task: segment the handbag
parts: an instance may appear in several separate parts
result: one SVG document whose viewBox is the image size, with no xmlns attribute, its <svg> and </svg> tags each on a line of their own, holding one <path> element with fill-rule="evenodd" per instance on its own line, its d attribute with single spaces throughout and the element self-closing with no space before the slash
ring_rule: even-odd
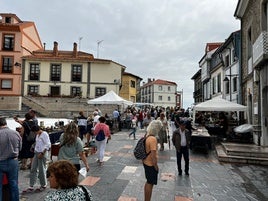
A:
<svg viewBox="0 0 268 201">
<path fill-rule="evenodd" d="M 35 141 L 36 136 L 35 132 L 31 131 L 31 128 L 27 122 L 25 122 L 26 125 L 30 131 L 28 134 L 26 132 L 26 137 L 27 141 L 28 141 L 30 142 Z"/>
</svg>

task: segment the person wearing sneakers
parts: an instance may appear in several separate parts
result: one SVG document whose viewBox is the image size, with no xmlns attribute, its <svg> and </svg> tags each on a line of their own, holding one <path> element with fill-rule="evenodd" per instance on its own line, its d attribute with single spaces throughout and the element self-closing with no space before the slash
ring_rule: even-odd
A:
<svg viewBox="0 0 268 201">
<path fill-rule="evenodd" d="M 172 138 L 173 145 L 175 146 L 176 150 L 177 163 L 178 173 L 180 175 L 182 175 L 181 161 L 182 157 L 183 156 L 185 163 L 185 174 L 188 175 L 189 175 L 189 152 L 191 136 L 190 131 L 186 129 L 187 122 L 182 120 L 182 121 L 179 122 L 179 128 L 174 131 Z"/>
<path fill-rule="evenodd" d="M 51 144 L 48 133 L 45 131 L 41 130 L 39 126 L 38 125 L 34 125 L 31 130 L 36 133 L 36 143 L 34 149 L 34 157 L 31 165 L 30 176 L 30 186 L 21 193 L 29 193 L 35 191 L 41 191 L 45 190 L 47 185 L 46 170 L 46 163 L 48 156 L 48 152 L 51 147 Z M 37 173 L 38 175 L 39 181 L 41 186 L 39 188 L 35 189 L 34 188 L 37 178 Z"/>
<path fill-rule="evenodd" d="M 111 134 L 110 133 L 109 126 L 106 124 L 105 123 L 106 120 L 104 116 L 101 116 L 99 119 L 99 123 L 97 123 L 94 129 L 94 134 L 96 138 L 96 142 L 97 148 L 98 158 L 97 163 L 98 161 L 100 167 L 101 166 L 103 165 L 103 160 L 106 146 L 108 138 L 109 138 Z M 100 130 L 103 130 L 105 137 L 100 141 L 98 140 L 97 135 L 98 135 Z"/>
</svg>

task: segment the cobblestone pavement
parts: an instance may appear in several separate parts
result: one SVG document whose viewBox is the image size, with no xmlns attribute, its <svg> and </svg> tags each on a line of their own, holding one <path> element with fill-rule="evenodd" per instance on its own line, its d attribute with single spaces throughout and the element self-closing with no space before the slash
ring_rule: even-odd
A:
<svg viewBox="0 0 268 201">
<path fill-rule="evenodd" d="M 202 150 L 190 151 L 190 176 L 183 175 L 179 177 L 177 173 L 175 151 L 173 147 L 170 150 L 166 144 L 164 152 L 159 152 L 159 167 L 160 169 L 158 183 L 153 190 L 152 201 L 248 201 L 264 201 L 268 200 L 268 166 L 262 166 L 235 164 L 220 164 L 217 159 L 214 150 L 211 150 L 207 153 Z M 138 141 L 128 137 L 129 132 L 126 130 L 114 134 L 111 141 L 107 144 L 104 165 L 100 168 L 96 162 L 96 155 L 89 155 L 88 159 L 90 166 L 90 170 L 85 179 L 80 176 L 80 180 L 83 184 L 88 185 L 96 201 L 143 201 L 143 188 L 145 180 L 143 167 L 141 161 L 136 160 L 133 155 L 133 148 Z M 26 194 L 21 195 L 21 200 L 43 200 L 46 194 L 50 190 L 49 188 L 43 192 L 37 193 Z M 29 179 L 29 171 L 19 171 L 19 185 L 20 191 L 28 187 Z M 137 134 L 138 138 L 144 134 L 144 130 L 139 130 Z M 52 160 L 57 160 L 54 156 Z"/>
</svg>

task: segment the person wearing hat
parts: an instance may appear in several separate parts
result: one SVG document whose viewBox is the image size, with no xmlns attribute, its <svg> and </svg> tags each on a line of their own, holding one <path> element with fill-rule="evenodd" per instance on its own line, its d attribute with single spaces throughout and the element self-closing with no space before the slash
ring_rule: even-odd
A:
<svg viewBox="0 0 268 201">
<path fill-rule="evenodd" d="M 180 175 L 182 175 L 181 161 L 182 157 L 183 156 L 185 163 L 185 170 L 184 170 L 186 175 L 189 175 L 189 154 L 190 140 L 191 136 L 190 131 L 186 129 L 186 126 L 187 122 L 185 121 L 180 121 L 179 124 L 179 128 L 176 129 L 173 134 L 172 139 L 173 145 L 175 146 L 176 150 L 177 163 L 178 173 Z"/>
</svg>

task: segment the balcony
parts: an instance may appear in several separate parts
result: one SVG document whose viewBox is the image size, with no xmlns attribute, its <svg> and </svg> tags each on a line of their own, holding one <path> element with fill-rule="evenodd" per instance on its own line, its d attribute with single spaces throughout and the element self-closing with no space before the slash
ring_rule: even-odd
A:
<svg viewBox="0 0 268 201">
<path fill-rule="evenodd" d="M 268 59 L 268 33 L 267 31 L 263 31 L 259 36 L 253 45 L 253 67 L 255 68 L 261 65 L 262 65 L 263 62 Z"/>
</svg>

